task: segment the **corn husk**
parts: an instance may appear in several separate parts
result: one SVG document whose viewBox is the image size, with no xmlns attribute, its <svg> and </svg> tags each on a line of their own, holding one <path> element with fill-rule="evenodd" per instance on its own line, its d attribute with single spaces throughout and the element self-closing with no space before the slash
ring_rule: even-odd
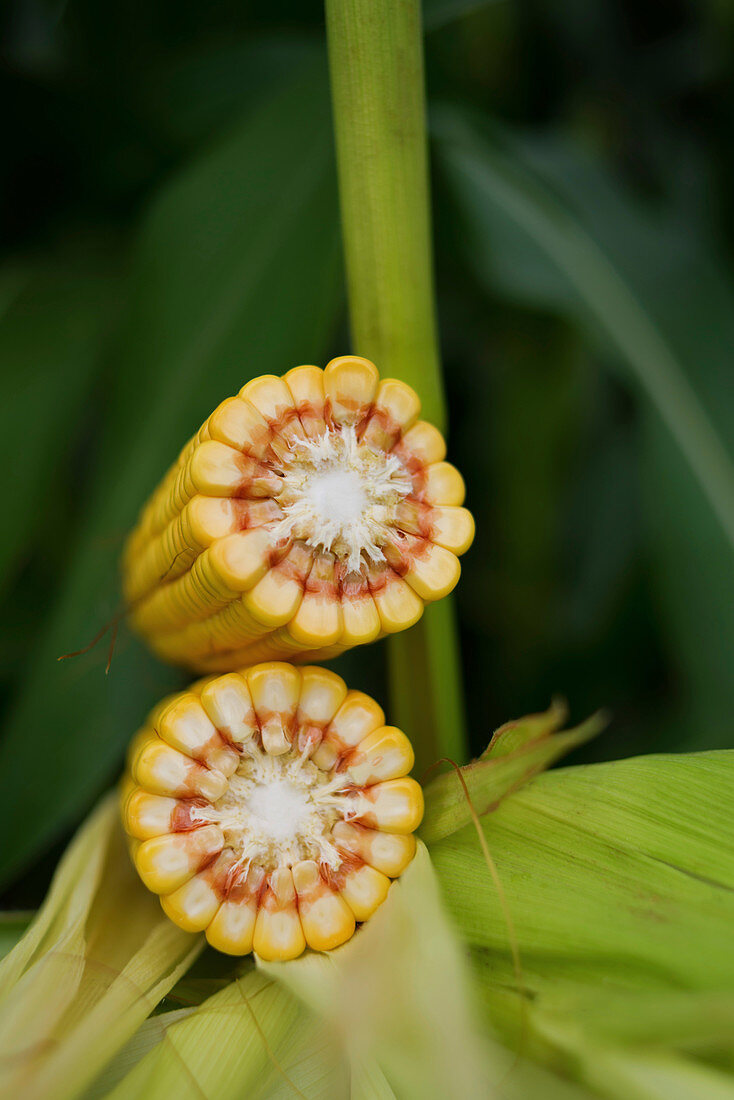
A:
<svg viewBox="0 0 734 1100">
<path fill-rule="evenodd" d="M 419 833 L 426 844 L 433 844 L 468 824 L 471 819 L 470 800 L 479 815 L 489 812 L 504 798 L 566 754 L 596 736 L 604 726 L 604 718 L 596 714 L 575 729 L 559 733 L 566 716 L 566 706 L 556 701 L 545 713 L 528 716 L 500 727 L 479 759 L 460 769 L 469 797 L 465 793 L 456 768 L 432 780 L 425 789 L 425 814 Z"/>
<path fill-rule="evenodd" d="M 473 823 L 433 845 L 432 855 L 450 909 L 472 951 L 487 1018 L 513 1048 L 581 1081 L 601 1096 L 637 1100 L 660 1100 L 672 1097 L 734 1097 L 734 958 L 731 930 L 734 925 L 734 753 L 714 752 L 683 756 L 659 756 L 553 771 L 507 798 L 480 824 L 504 894 L 500 900 Z M 511 962 L 510 939 L 521 961 L 520 974 Z"/>
<path fill-rule="evenodd" d="M 25 933 L 34 917 L 34 911 L 13 911 L 9 910 L 0 913 L 0 959 L 4 958 L 16 945 Z"/>
<path fill-rule="evenodd" d="M 112 1100 L 181 1098 L 288 1097 L 300 1095 L 327 1100 L 392 1100 L 416 1097 L 499 1097 L 516 1100 L 589 1100 L 590 1094 L 523 1062 L 477 1035 L 462 952 L 443 914 L 429 858 L 421 845 L 417 858 L 391 892 L 381 910 L 350 943 L 326 955 L 310 953 L 290 963 L 262 964 L 208 999 L 183 1020 L 163 1024 L 165 1035 L 109 1094 L 100 1088 L 84 1100 L 107 1096 Z M 103 1078 L 109 1083 L 150 1038 L 149 1020 Z"/>
<path fill-rule="evenodd" d="M 271 978 L 250 968 L 248 972 L 208 999 L 181 1020 L 171 1022 L 159 1040 L 110 1092 L 96 1092 L 117 1100 L 145 1096 L 147 1100 L 176 1096 L 178 1100 L 206 1097 L 218 1100 L 241 1097 L 290 1096 L 306 1091 L 309 1096 L 335 1097 L 344 1094 L 345 1068 L 330 1034 L 288 991 Z M 119 1062 L 108 1071 L 108 1080 L 121 1068 Z"/>
<path fill-rule="evenodd" d="M 116 796 L 109 795 L 82 827 L 62 859 L 45 902 L 25 935 L 0 964 L 0 1094 L 32 1100 L 48 1097 L 59 1100 L 79 1095 L 117 1050 L 122 1047 L 199 953 L 201 940 L 179 931 L 164 917 L 156 900 L 142 888 L 130 863 L 119 823 Z"/>
</svg>

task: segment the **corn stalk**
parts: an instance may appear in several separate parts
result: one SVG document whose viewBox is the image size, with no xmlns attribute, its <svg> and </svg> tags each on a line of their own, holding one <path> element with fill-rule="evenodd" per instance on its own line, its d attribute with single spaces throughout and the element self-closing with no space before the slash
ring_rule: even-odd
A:
<svg viewBox="0 0 734 1100">
<path fill-rule="evenodd" d="M 421 394 L 425 416 L 444 429 L 446 420 L 434 305 L 420 5 L 419 0 L 326 0 L 326 13 L 342 224 L 353 349 L 376 362 L 382 374 L 402 378 Z M 388 640 L 393 720 L 404 728 L 415 743 L 419 769 L 441 756 L 464 757 L 465 751 L 457 633 L 451 601 L 445 600 L 431 607 L 414 630 Z"/>
</svg>

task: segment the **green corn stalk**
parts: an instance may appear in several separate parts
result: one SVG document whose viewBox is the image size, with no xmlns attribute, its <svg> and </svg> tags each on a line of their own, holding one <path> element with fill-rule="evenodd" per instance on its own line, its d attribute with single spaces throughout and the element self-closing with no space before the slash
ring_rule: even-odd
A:
<svg viewBox="0 0 734 1100">
<path fill-rule="evenodd" d="M 420 0 L 326 0 L 326 12 L 343 240 L 354 352 L 374 360 L 382 374 L 402 378 L 422 395 L 426 417 L 444 428 L 446 419 L 434 305 Z M 452 601 L 445 599 L 429 608 L 415 628 L 388 641 L 392 718 L 409 735 L 415 746 L 419 773 L 445 755 L 462 762 L 466 755 L 458 640 Z"/>
</svg>

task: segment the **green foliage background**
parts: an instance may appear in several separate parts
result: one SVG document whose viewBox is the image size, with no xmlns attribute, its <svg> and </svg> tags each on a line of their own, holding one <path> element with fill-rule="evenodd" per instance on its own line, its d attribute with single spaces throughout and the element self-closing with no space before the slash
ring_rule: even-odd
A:
<svg viewBox="0 0 734 1100">
<path fill-rule="evenodd" d="M 547 2 L 426 0 L 425 11 L 439 310 L 453 458 L 465 474 L 479 533 L 457 594 L 469 732 L 476 753 L 503 719 L 544 707 L 554 692 L 564 693 L 579 718 L 604 703 L 614 715 L 609 730 L 573 758 L 586 761 L 651 751 L 734 747 L 733 432 L 734 425 L 731 190 L 732 18 L 725 5 Z M 124 746 L 151 703 L 181 678 L 159 667 L 122 628 L 108 678 L 106 640 L 85 656 L 59 664 L 56 657 L 87 644 L 118 607 L 117 559 L 124 534 L 165 466 L 217 401 L 251 376 L 342 353 L 348 347 L 321 4 L 314 3 L 102 4 L 19 0 L 4 7 L 4 99 L 13 105 L 2 164 L 4 259 L 0 275 L 0 355 L 4 400 L 4 535 L 0 549 L 3 800 L 0 804 L 0 875 L 9 908 L 38 904 L 65 839 L 118 770 Z M 383 648 L 341 659 L 349 681 L 387 698 Z"/>
</svg>

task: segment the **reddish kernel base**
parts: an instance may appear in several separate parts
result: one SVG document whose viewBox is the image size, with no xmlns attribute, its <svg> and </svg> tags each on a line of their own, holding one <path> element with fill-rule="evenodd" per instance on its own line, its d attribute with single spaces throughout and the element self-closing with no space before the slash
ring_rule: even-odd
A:
<svg viewBox="0 0 734 1100">
<path fill-rule="evenodd" d="M 203 681 L 159 704 L 131 745 L 121 792 L 121 812 L 136 867 L 144 885 L 157 894 L 168 917 L 189 932 L 204 931 L 210 944 L 222 952 L 240 956 L 254 950 L 264 959 L 293 959 L 307 947 L 324 952 L 346 941 L 385 899 L 391 881 L 402 873 L 416 852 L 413 834 L 423 815 L 421 787 L 408 775 L 414 760 L 411 744 L 401 731 L 385 724 L 382 710 L 368 695 L 348 690 L 342 678 L 322 668 L 271 662 Z"/>
<path fill-rule="evenodd" d="M 382 379 L 370 361 L 349 356 L 332 360 L 325 369 L 300 365 L 281 378 L 270 375 L 254 379 L 217 408 L 185 448 L 149 501 L 129 539 L 123 560 L 124 586 L 132 624 L 162 658 L 206 672 L 227 670 L 265 659 L 320 660 L 414 625 L 428 603 L 449 594 L 460 576 L 458 557 L 471 545 L 475 529 L 471 515 L 463 506 L 464 482 L 456 469 L 445 461 L 445 441 L 434 426 L 418 419 L 421 404 L 413 389 L 398 380 Z"/>
</svg>

